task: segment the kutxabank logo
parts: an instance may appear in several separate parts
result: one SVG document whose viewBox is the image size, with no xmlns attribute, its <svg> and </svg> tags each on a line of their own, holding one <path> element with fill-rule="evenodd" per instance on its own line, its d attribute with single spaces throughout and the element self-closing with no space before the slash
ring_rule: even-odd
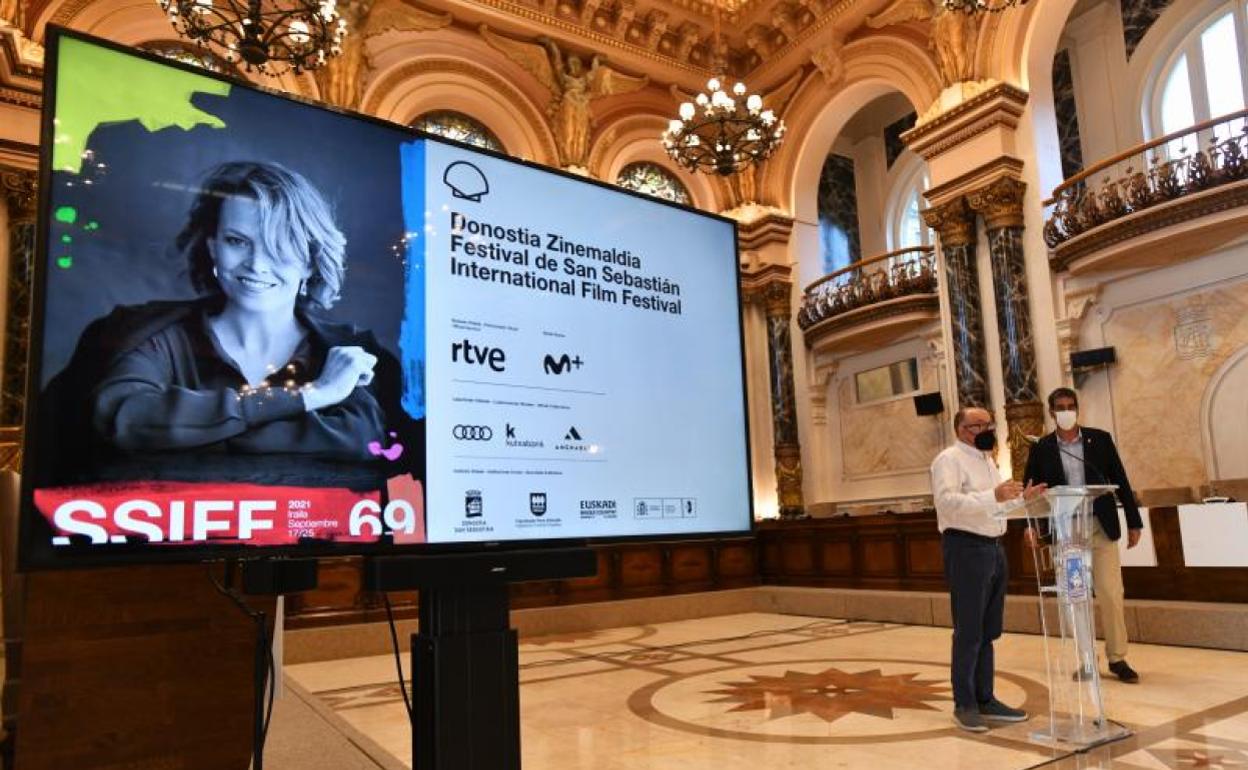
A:
<svg viewBox="0 0 1248 770">
<path fill-rule="evenodd" d="M 543 448 L 545 444 L 544 440 L 537 439 L 519 438 L 516 426 L 508 422 L 505 426 L 505 432 L 504 437 L 505 445 L 509 447 L 528 448 Z"/>
</svg>

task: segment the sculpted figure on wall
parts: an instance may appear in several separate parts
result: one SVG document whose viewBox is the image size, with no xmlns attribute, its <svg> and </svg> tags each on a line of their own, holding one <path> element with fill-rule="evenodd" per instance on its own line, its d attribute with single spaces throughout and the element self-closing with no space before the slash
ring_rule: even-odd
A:
<svg viewBox="0 0 1248 770">
<path fill-rule="evenodd" d="M 496 34 L 483 25 L 479 30 L 486 41 L 539 80 L 551 92 L 552 97 L 547 110 L 559 150 L 561 164 L 565 167 L 585 167 L 593 124 L 590 104 L 594 100 L 606 96 L 630 93 L 646 86 L 649 78 L 627 76 L 607 65 L 601 56 L 595 55 L 587 65 L 579 55 L 565 53 L 556 43 L 546 38 L 539 38 L 537 43 L 521 42 Z"/>
<path fill-rule="evenodd" d="M 879 14 L 866 18 L 867 27 L 878 29 L 911 21 L 929 21 L 928 47 L 934 54 L 943 85 L 948 86 L 973 79 L 974 51 L 977 40 L 977 30 L 975 16 L 945 8 L 942 0 L 896 0 Z"/>
<path fill-rule="evenodd" d="M 365 49 L 368 39 L 390 31 L 415 33 L 438 30 L 449 25 L 453 19 L 449 13 L 435 13 L 419 9 L 397 0 L 353 0 L 338 5 L 339 11 L 348 22 L 348 33 L 343 42 L 341 54 L 329 60 L 328 64 L 315 72 L 322 101 L 350 109 L 358 108 L 369 69 Z"/>
</svg>

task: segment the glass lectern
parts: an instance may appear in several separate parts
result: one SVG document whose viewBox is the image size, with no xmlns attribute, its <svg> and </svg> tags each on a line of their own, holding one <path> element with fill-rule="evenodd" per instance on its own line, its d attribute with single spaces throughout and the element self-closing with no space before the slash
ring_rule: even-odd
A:
<svg viewBox="0 0 1248 770">
<path fill-rule="evenodd" d="M 1011 519 L 1026 519 L 1034 531 L 1047 534 L 1050 544 L 1031 549 L 1038 583 L 1040 616 L 1050 697 L 1049 726 L 1031 734 L 1032 740 L 1050 745 L 1080 749 L 1123 738 L 1131 732 L 1106 718 L 1102 697 L 1100 675 L 1096 662 L 1096 641 L 1093 608 L 1091 543 L 1095 524 L 1092 514 L 1092 501 L 1101 495 L 1114 493 L 1115 485 L 1053 486 L 1039 499 L 1005 506 L 997 517 Z M 1046 555 L 1053 570 L 1046 569 L 1042 557 Z"/>
</svg>

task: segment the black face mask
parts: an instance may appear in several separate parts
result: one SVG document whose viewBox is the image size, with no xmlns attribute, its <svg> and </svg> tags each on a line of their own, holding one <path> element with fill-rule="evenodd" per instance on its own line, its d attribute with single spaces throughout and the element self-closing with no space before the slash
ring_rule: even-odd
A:
<svg viewBox="0 0 1248 770">
<path fill-rule="evenodd" d="M 982 451 L 990 451 L 994 449 L 996 445 L 996 436 L 995 431 L 984 431 L 977 434 L 974 438 L 974 444 L 976 448 Z"/>
</svg>

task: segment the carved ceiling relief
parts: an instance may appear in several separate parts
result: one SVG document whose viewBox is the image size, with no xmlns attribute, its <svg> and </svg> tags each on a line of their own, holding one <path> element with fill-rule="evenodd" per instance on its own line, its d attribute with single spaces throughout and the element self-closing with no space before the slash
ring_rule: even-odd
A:
<svg viewBox="0 0 1248 770">
<path fill-rule="evenodd" d="M 547 110 L 559 152 L 561 165 L 566 168 L 586 169 L 593 125 L 591 102 L 607 96 L 625 94 L 645 88 L 649 78 L 629 76 L 613 68 L 599 55 L 595 55 L 587 62 L 577 55 L 567 52 L 549 38 L 540 38 L 538 43 L 523 42 L 495 33 L 483 24 L 479 32 L 487 43 L 505 55 L 539 81 L 552 94 Z"/>
<path fill-rule="evenodd" d="M 928 47 L 934 54 L 944 87 L 975 79 L 975 57 L 978 41 L 980 20 L 977 16 L 946 9 L 943 3 L 936 0 L 896 0 L 878 14 L 867 18 L 866 25 L 873 29 L 882 29 L 890 26 L 915 22 L 924 22 L 927 26 Z"/>
<path fill-rule="evenodd" d="M 345 38 L 341 55 L 330 60 L 328 65 L 314 73 L 322 100 L 349 109 L 358 109 L 364 86 L 370 76 L 374 64 L 365 56 L 369 38 L 388 32 L 406 32 L 417 33 L 435 31 L 449 26 L 452 21 L 451 13 L 435 13 L 419 9 L 398 0 L 379 0 L 375 2 L 354 0 L 337 6 L 353 32 Z"/>
</svg>

